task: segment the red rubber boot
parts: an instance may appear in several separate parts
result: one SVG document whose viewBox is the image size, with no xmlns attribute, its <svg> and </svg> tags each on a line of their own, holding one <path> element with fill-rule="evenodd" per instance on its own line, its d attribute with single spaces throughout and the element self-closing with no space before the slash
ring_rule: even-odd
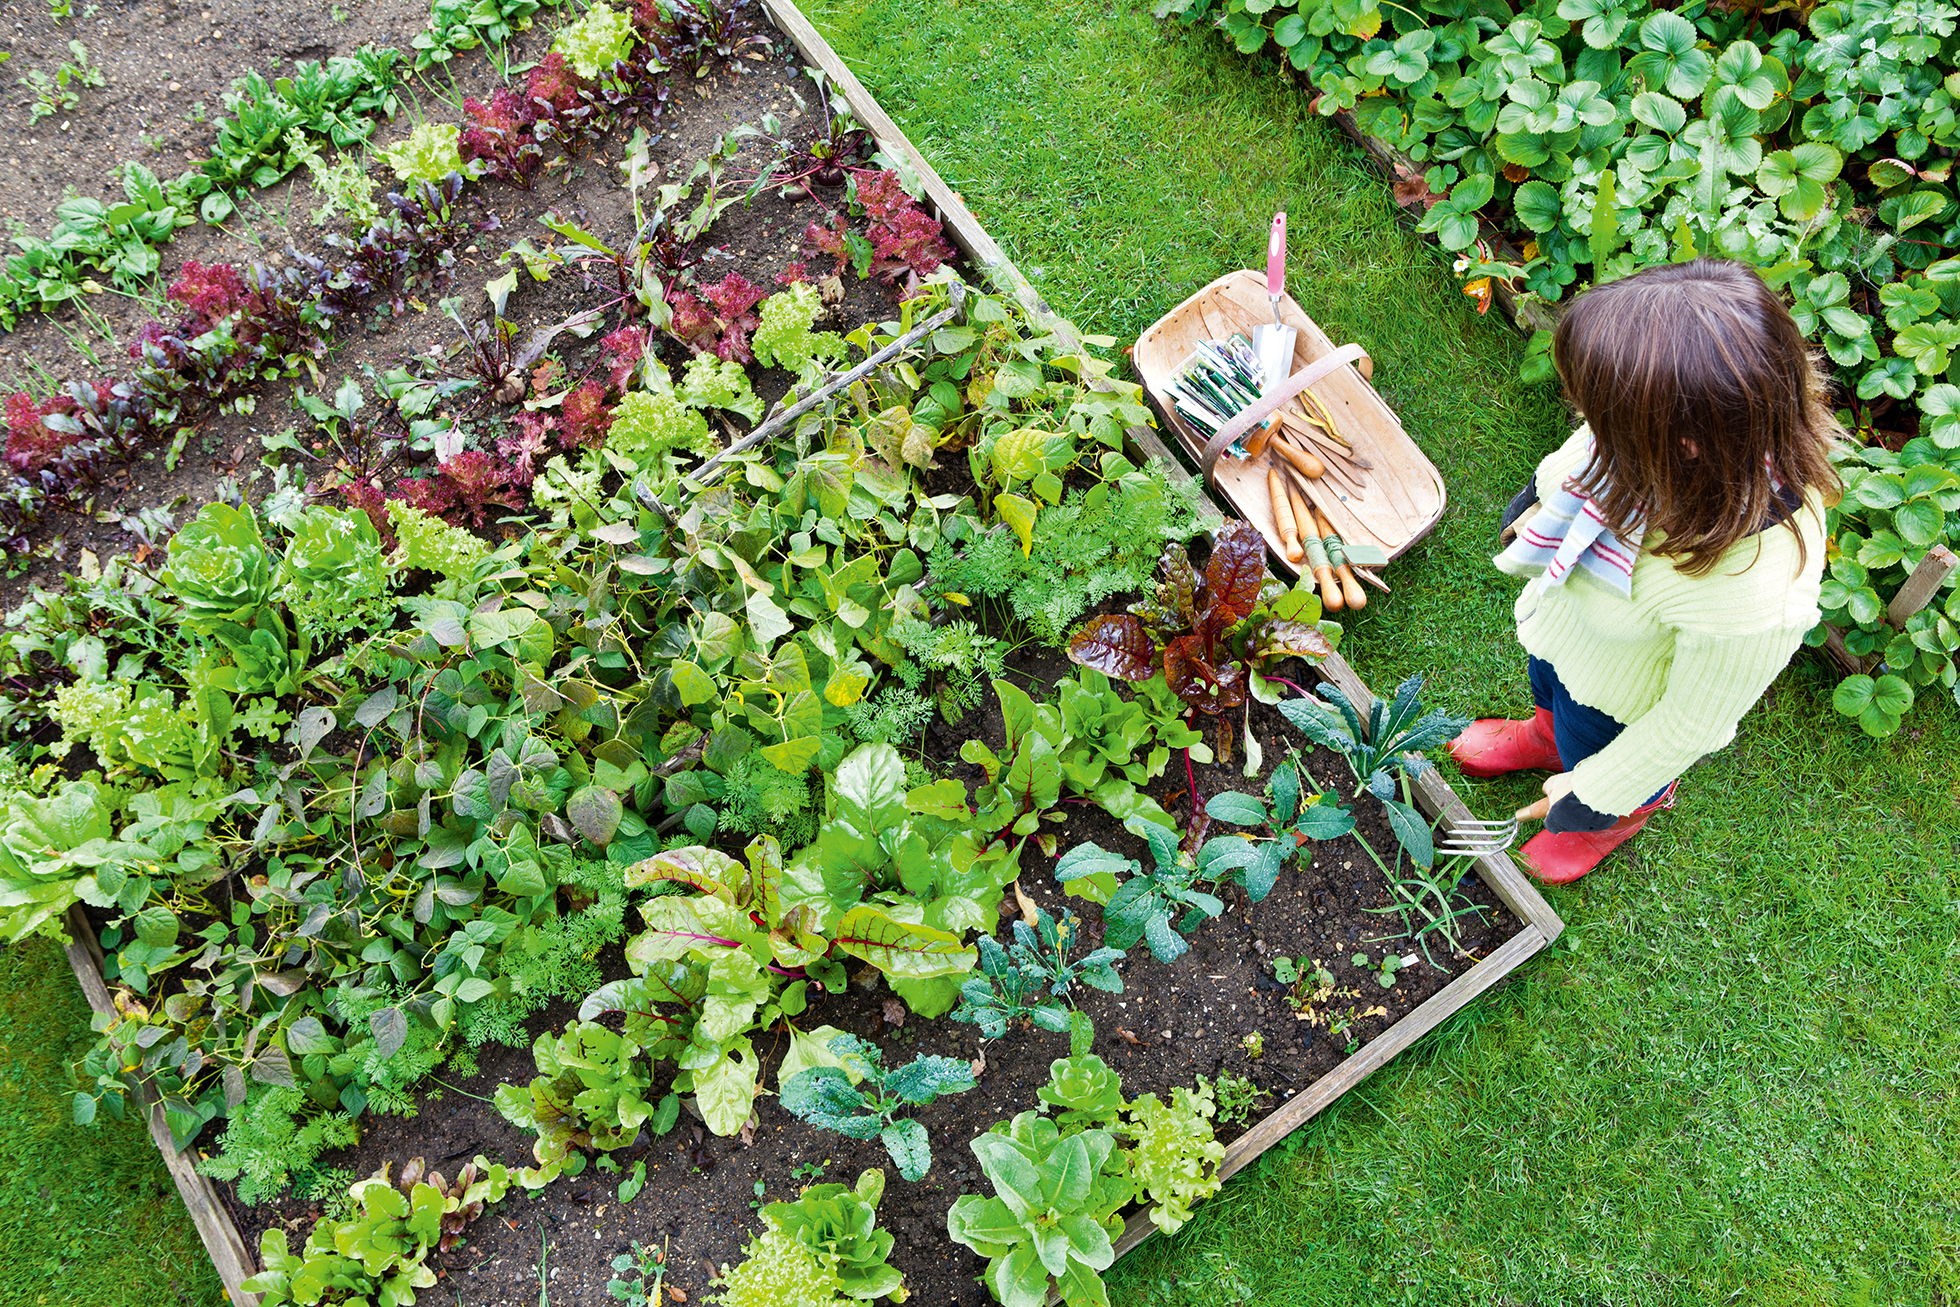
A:
<svg viewBox="0 0 1960 1307">
<path fill-rule="evenodd" d="M 1496 776 L 1522 770 L 1546 770 L 1557 772 L 1564 770 L 1554 742 L 1551 711 L 1540 707 L 1532 720 L 1480 719 L 1447 744 L 1446 749 L 1466 775 L 1479 778 Z"/>
<path fill-rule="evenodd" d="M 1596 832 L 1556 832 L 1542 830 L 1523 845 L 1514 859 L 1529 873 L 1547 884 L 1565 884 L 1579 879 L 1599 864 L 1607 854 L 1645 826 L 1653 812 L 1673 806 L 1678 780 L 1656 800 L 1639 808 L 1610 827 Z"/>
</svg>

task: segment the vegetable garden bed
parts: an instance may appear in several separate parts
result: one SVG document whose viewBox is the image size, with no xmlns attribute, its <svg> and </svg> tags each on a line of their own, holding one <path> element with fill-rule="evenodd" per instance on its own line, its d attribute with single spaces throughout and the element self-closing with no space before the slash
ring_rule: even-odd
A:
<svg viewBox="0 0 1960 1307">
<path fill-rule="evenodd" d="M 240 1281 L 257 1269 L 262 1233 L 292 1236 L 346 1214 L 341 1183 L 422 1157 L 431 1169 L 454 1169 L 476 1153 L 516 1166 L 539 1145 L 535 1200 L 504 1200 L 467 1231 L 467 1243 L 429 1252 L 429 1271 L 472 1306 L 529 1300 L 600 1302 L 615 1257 L 664 1247 L 666 1283 L 699 1302 L 711 1274 L 740 1258 L 756 1207 L 793 1197 L 808 1179 L 850 1183 L 865 1167 L 888 1171 L 878 1223 L 898 1236 L 890 1259 L 919 1302 L 985 1302 L 981 1258 L 947 1240 L 946 1211 L 958 1194 L 989 1191 L 965 1144 L 994 1124 L 1037 1106 L 1051 1063 L 1090 1039 L 1129 1098 L 1243 1077 L 1261 1091 L 1234 1123 L 1219 1125 L 1222 1149 L 1191 1154 L 1220 1183 L 1540 949 L 1561 929 L 1558 917 L 1500 853 L 1400 910 L 1388 871 L 1409 891 L 1404 847 L 1420 848 L 1418 810 L 1430 820 L 1464 813 L 1435 772 L 1409 768 L 1395 809 L 1358 789 L 1361 777 L 1327 745 L 1332 717 L 1310 739 L 1292 723 L 1307 701 L 1288 690 L 1332 685 L 1364 713 L 1373 701 L 1339 653 L 1322 652 L 1309 593 L 1265 578 L 1264 563 L 1189 487 L 1190 478 L 1147 425 L 1134 389 L 1115 385 L 1068 325 L 1053 318 L 1012 264 L 790 4 L 768 6 L 777 28 L 830 80 L 888 163 L 911 173 L 967 268 L 1000 291 L 956 300 L 965 322 L 903 350 L 848 402 L 741 456 L 732 447 L 726 484 L 706 485 L 699 462 L 614 464 L 621 476 L 539 475 L 540 490 L 466 478 L 440 450 L 406 462 L 434 473 L 426 502 L 463 522 L 512 495 L 556 514 L 494 554 L 390 513 L 423 579 L 417 615 L 380 651 L 333 663 L 332 679 L 273 696 L 297 711 L 261 754 L 250 800 L 238 800 L 252 774 L 241 759 L 226 802 L 242 811 L 125 827 L 113 850 L 81 846 L 95 860 L 80 907 L 69 912 L 78 941 L 68 952 L 118 1060 L 91 1066 L 94 1102 L 150 1106 L 154 1133 L 234 1301 L 256 1300 Z M 883 670 L 851 651 L 853 628 L 865 651 L 884 659 L 881 608 L 919 602 L 900 572 L 923 585 L 942 513 L 949 521 L 978 504 L 980 533 L 958 536 L 969 559 L 988 537 L 1051 553 L 1065 493 L 1101 495 L 1090 511 L 1117 511 L 1117 499 L 1166 538 L 1181 558 L 1181 539 L 1202 524 L 1219 527 L 1192 547 L 1205 587 L 1258 692 L 1192 734 L 1175 697 L 1127 700 L 1053 647 L 1080 618 L 1116 614 L 1142 585 L 1097 594 L 1088 588 L 1065 620 L 1046 612 L 1051 645 L 991 646 L 993 664 L 971 652 L 1012 625 L 1006 592 L 936 592 L 936 621 L 908 638 L 980 640 L 965 653 L 964 679 L 935 672 L 923 683 L 940 715 L 895 736 L 913 747 L 909 765 L 853 718 L 860 743 L 832 748 L 843 722 L 830 721 Z M 815 831 L 811 801 L 827 814 L 824 830 L 881 834 L 901 821 L 933 850 L 916 864 L 884 847 L 898 877 L 847 861 L 865 899 L 838 920 L 809 898 L 805 918 L 778 929 L 774 980 L 735 999 L 738 1027 L 691 1074 L 694 1094 L 684 1115 L 674 1062 L 654 1058 L 642 1105 L 652 1113 L 642 1129 L 623 1119 L 593 1163 L 562 1130 L 551 1148 L 511 1123 L 544 1100 L 527 1094 L 536 1068 L 530 1042 L 592 1016 L 610 1032 L 652 1010 L 634 979 L 693 955 L 672 952 L 673 913 L 706 911 L 713 887 L 741 881 L 734 857 L 767 866 L 769 847 L 750 835 L 781 835 L 796 883 L 794 830 Z M 1012 1021 L 1004 1039 L 935 1019 L 951 1005 L 974 932 L 1074 909 L 1085 948 L 1123 935 L 1125 922 L 1100 910 L 1118 880 L 1143 881 L 1154 860 L 1194 912 L 1131 919 L 1120 992 L 1076 991 L 1069 1005 L 1090 1021 L 1061 1031 Z M 917 1054 L 950 1056 L 975 1071 L 978 1085 L 909 1114 L 930 1133 L 931 1169 L 907 1184 L 877 1142 L 806 1129 L 778 1099 L 784 1057 L 818 1058 L 808 1031 L 823 1025 L 881 1048 L 889 1068 Z M 526 283 L 512 300 L 565 349 L 565 357 L 595 376 L 610 356 L 569 346 L 564 324 L 609 294 L 625 319 L 637 290 L 606 261 L 623 228 L 647 230 L 638 205 L 650 199 L 589 184 L 562 198 L 552 229 L 562 236 L 548 286 Z M 220 1112 L 250 1111 L 263 1086 L 298 1085 L 312 1095 L 309 1118 L 362 1109 L 359 1145 L 295 1163 L 296 1196 L 279 1201 L 198 1175 L 194 1150 L 215 1154 Z M 699 269 L 675 282 L 701 292 L 699 340 L 766 332 L 706 292 L 731 270 L 760 286 L 797 253 L 788 200 L 766 193 L 755 210 L 730 209 Z M 668 105 L 658 154 L 604 136 L 596 159 L 623 153 L 619 166 L 646 192 L 650 167 L 678 183 L 725 125 L 729 95 L 748 113 L 777 100 L 776 63 L 746 86 L 716 82 L 698 117 Z M 732 703 L 764 704 L 746 718 L 745 744 L 813 789 L 738 834 L 716 819 L 739 760 L 717 755 Z M 1024 455 L 969 458 L 953 443 L 934 468 L 908 444 L 907 429 L 944 439 L 1037 393 L 1054 426 Z M 139 857 L 201 848 L 207 822 L 236 882 L 213 881 L 209 896 L 160 887 L 129 900 L 125 850 L 142 842 Z M 845 277 L 837 317 L 861 353 L 897 346 L 947 291 L 892 312 L 876 281 Z M 647 625 L 630 643 L 605 634 L 616 622 L 647 623 L 659 577 L 713 571 L 730 603 L 703 602 L 683 645 L 658 653 L 672 626 Z M 741 563 L 714 512 L 800 494 L 811 524 Z M 881 502 L 897 532 L 865 556 L 868 579 L 843 575 L 846 541 L 827 566 L 823 535 L 843 520 L 876 521 Z M 518 1005 L 527 951 L 606 984 L 581 1002 L 589 985 Z M 840 239 L 839 267 L 887 262 L 896 279 L 916 281 L 923 268 L 874 231 Z M 391 1066 L 397 1057 L 449 1053 L 486 1003 L 512 1002 L 501 1032 L 468 1058 Z M 245 996 L 226 999 L 258 1022 L 212 1041 L 199 1008 L 233 965 Z M 528 191 L 495 194 L 471 213 L 481 243 L 495 214 L 513 243 L 533 225 Z M 125 780 L 148 783 L 143 741 L 99 722 L 86 756 L 107 763 L 120 750 Z M 759 661 L 740 676 L 711 656 L 704 622 L 755 631 Z M 341 838 L 332 795 L 371 827 L 331 863 L 309 861 L 309 844 Z M 575 919 L 611 910 L 616 928 L 579 957 L 564 951 Z M 360 412 L 344 393 L 308 411 L 329 436 Z M 1112 1252 L 1120 1254 L 1155 1228 L 1143 1203 L 1133 1208 Z M 229 926 L 257 927 L 284 951 L 236 952 Z M 856 440 L 858 465 L 824 465 L 821 438 Z M 509 350 L 520 335 L 469 327 L 470 350 Z M 196 739 L 177 795 L 207 794 Z M 992 370 L 993 394 L 948 371 L 965 358 Z M 623 451 L 630 381 L 620 382 L 610 443 Z M 362 988 L 352 1007 L 320 997 L 330 976 Z M 343 941 L 339 922 L 354 907 L 381 925 Z M 166 588 L 182 597 L 193 585 L 174 546 Z M 779 548 L 822 585 L 792 591 Z M 756 374 L 756 388 L 771 399 L 788 389 L 783 372 Z M 807 695 L 823 724 L 805 732 L 791 704 Z M 1017 775 L 1055 789 L 1040 803 L 1016 794 Z M 175 948 L 181 930 L 206 940 L 203 962 Z M 665 1010 L 707 1022 L 699 994 Z M 1198 771 L 1180 754 L 1189 744 L 1220 758 Z M 891 174 L 861 173 L 857 185 L 874 196 Z M 145 614 L 162 596 L 130 580 Z M 893 431 L 891 396 L 907 399 L 906 422 Z M 651 679 L 638 678 L 639 658 L 666 658 Z M 624 888 L 647 890 L 622 923 Z M 710 728 L 685 728 L 690 714 L 720 713 Z M 1164 537 L 1141 551 L 1146 579 Z M 1398 694 L 1396 711 L 1411 725 L 1419 711 Z M 804 848 L 813 876 L 831 854 Z M 543 414 L 573 421 L 570 398 Z M 892 226 L 912 221 L 892 193 Z M 392 907 L 373 886 L 402 884 Z M 457 1226 L 482 1203 L 464 1196 Z"/>
</svg>

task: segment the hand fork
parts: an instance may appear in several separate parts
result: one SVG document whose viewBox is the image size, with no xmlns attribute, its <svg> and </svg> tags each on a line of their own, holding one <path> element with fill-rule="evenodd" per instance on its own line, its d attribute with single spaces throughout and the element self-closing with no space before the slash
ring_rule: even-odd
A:
<svg viewBox="0 0 1960 1307">
<path fill-rule="evenodd" d="M 1520 830 L 1520 818 L 1516 815 L 1509 818 L 1493 820 L 1471 818 L 1454 822 L 1445 833 L 1443 842 L 1438 846 L 1438 853 L 1455 856 L 1487 856 L 1508 849 L 1514 842 Z"/>
<path fill-rule="evenodd" d="M 1445 841 L 1439 848 L 1439 852 L 1465 856 L 1485 856 L 1505 850 L 1514 842 L 1524 820 L 1545 821 L 1552 802 L 1548 796 L 1519 809 L 1508 819 L 1489 820 L 1472 818 L 1454 822 L 1445 833 Z"/>
</svg>

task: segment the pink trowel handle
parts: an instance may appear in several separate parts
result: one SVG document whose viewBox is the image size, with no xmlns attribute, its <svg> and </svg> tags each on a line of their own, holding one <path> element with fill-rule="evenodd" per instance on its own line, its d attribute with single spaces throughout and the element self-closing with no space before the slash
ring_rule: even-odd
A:
<svg viewBox="0 0 1960 1307">
<path fill-rule="evenodd" d="M 1268 247 L 1266 287 L 1269 298 L 1275 302 L 1284 294 L 1286 251 L 1286 215 L 1282 210 L 1274 217 L 1271 228 Z"/>
</svg>

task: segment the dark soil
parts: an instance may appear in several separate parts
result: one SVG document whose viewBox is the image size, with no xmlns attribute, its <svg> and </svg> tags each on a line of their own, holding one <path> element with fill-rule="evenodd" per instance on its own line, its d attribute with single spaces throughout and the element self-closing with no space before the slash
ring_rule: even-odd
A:
<svg viewBox="0 0 1960 1307">
<path fill-rule="evenodd" d="M 0 169 L 0 215 L 44 236 L 65 192 L 121 200 L 118 163 L 135 159 L 167 178 L 208 152 L 212 129 L 180 118 L 192 101 L 203 100 L 208 120 L 223 112 L 218 92 L 254 66 L 269 78 L 289 71 L 291 57 L 317 59 L 350 53 L 364 43 L 402 46 L 427 23 L 427 0 L 362 0 L 344 24 L 320 13 L 237 3 L 182 8 L 166 4 L 103 10 L 83 34 L 94 60 L 99 43 L 110 86 L 83 93 L 69 132 L 59 132 L 60 115 L 26 129 L 26 107 L 0 124 L 0 140 L 33 166 Z M 461 333 L 435 306 L 439 296 L 461 296 L 467 322 L 488 311 L 482 288 L 509 269 L 497 259 L 521 238 L 544 250 L 564 243 L 537 220 L 554 208 L 609 242 L 623 244 L 633 233 L 632 201 L 617 171 L 631 128 L 613 132 L 599 147 L 541 173 L 530 192 L 488 181 L 471 184 L 463 204 L 498 225 L 459 251 L 448 284 L 403 316 L 376 323 L 343 322 L 321 371 L 326 394 L 353 375 L 377 398 L 362 369 L 388 370 L 420 354 L 461 345 Z M 195 223 L 165 246 L 150 300 L 105 291 L 53 315 L 25 314 L 16 331 L 0 335 L 0 392 L 23 388 L 39 398 L 67 378 L 116 378 L 132 369 L 128 343 L 152 316 L 184 261 L 280 264 L 289 248 L 330 256 L 308 214 L 320 204 L 303 170 L 274 187 L 239 192 L 240 211 L 218 228 Z M 259 386 L 257 410 L 248 415 L 214 412 L 196 425 L 173 468 L 160 448 L 109 474 L 95 496 L 92 517 L 52 513 L 30 537 L 34 552 L 0 577 L 0 612 L 72 566 L 82 551 L 146 554 L 144 539 L 126 528 L 142 510 L 162 505 L 183 522 L 231 477 L 252 500 L 268 489 L 260 440 L 289 426 L 311 429 L 287 382 Z M 660 182 L 682 179 L 720 133 L 773 113 L 792 135 L 821 125 L 817 94 L 794 47 L 772 30 L 768 59 L 743 62 L 676 89 L 667 111 L 648 128 Z M 694 275 L 704 283 L 738 271 L 769 292 L 791 261 L 815 206 L 769 193 L 726 211 L 703 242 Z M 378 126 L 370 144 L 376 152 L 409 134 L 416 102 L 432 121 L 465 121 L 446 100 L 484 99 L 504 81 L 479 50 L 403 90 L 404 113 Z M 523 276 L 506 309 L 522 335 L 592 305 L 596 291 L 581 271 L 565 266 L 543 284 Z M 828 327 L 894 317 L 895 291 L 848 276 Z M 538 26 L 504 47 L 510 66 L 523 68 L 546 53 L 558 15 L 545 9 Z M 26 25 L 56 65 L 76 24 L 49 25 L 43 6 Z M 584 341 L 561 335 L 553 348 L 577 378 L 596 356 L 597 334 Z M 772 402 L 789 388 L 788 374 L 750 370 L 759 395 Z M 136 89 L 148 75 L 121 69 L 164 68 L 182 90 Z M 754 172 L 770 147 L 750 141 L 731 170 Z M 254 32 L 253 45 L 211 41 L 210 28 Z M 159 158 L 137 138 L 153 128 L 171 142 Z M 378 156 L 368 170 L 386 190 L 398 184 Z M 158 10 L 191 23 L 181 44 Z M 466 419 L 475 447 L 498 429 Z M 669 342 L 667 362 L 676 367 L 685 353 Z"/>
</svg>

